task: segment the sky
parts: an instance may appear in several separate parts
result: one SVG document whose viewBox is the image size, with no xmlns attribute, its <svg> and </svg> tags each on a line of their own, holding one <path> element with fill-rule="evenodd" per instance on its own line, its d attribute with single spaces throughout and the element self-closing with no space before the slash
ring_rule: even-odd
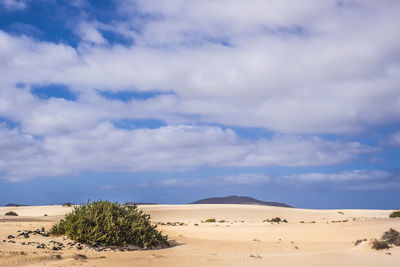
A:
<svg viewBox="0 0 400 267">
<path fill-rule="evenodd" d="M 300 208 L 347 208 L 400 209 L 400 33 L 400 1 L 394 0 L 248 0 L 164 0 L 91 1 L 87 0 L 0 0 L 0 206 L 11 202 L 34 205 L 57 204 L 66 202 L 83 203 L 89 200 L 106 199 L 122 202 L 187 203 L 206 197 L 244 195 L 267 201 L 283 202 Z"/>
</svg>

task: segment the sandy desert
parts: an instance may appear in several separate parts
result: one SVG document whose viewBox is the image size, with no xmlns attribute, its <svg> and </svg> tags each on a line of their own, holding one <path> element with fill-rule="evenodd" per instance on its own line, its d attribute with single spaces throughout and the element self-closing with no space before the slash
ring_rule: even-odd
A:
<svg viewBox="0 0 400 267">
<path fill-rule="evenodd" d="M 0 207 L 0 266 L 175 266 L 400 266 L 400 246 L 382 250 L 373 250 L 369 244 L 372 239 L 381 237 L 382 233 L 392 228 L 400 231 L 400 218 L 390 219 L 388 210 L 312 210 L 251 205 L 143 205 L 138 208 L 150 214 L 152 222 L 158 224 L 158 229 L 168 235 L 172 247 L 161 249 L 141 250 L 122 248 L 110 248 L 102 250 L 85 246 L 71 245 L 72 241 L 64 237 L 56 237 L 39 234 L 44 226 L 45 232 L 67 213 L 71 211 L 72 207 L 52 206 Z M 264 221 L 276 217 L 286 219 L 288 223 L 272 223 Z M 14 211 L 20 216 L 3 216 L 7 211 Z M 211 218 L 215 218 L 216 222 L 204 222 Z M 355 245 L 356 240 L 365 240 L 360 243 Z M 24 237 L 23 232 L 28 233 L 28 237 Z"/>
</svg>

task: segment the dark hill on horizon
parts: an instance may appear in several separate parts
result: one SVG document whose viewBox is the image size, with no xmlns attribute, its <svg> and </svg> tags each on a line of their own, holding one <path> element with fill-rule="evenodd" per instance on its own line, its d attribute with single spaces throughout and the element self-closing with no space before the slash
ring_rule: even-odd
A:
<svg viewBox="0 0 400 267">
<path fill-rule="evenodd" d="M 215 197 L 198 200 L 188 204 L 237 204 L 258 205 L 264 205 L 269 206 L 284 207 L 293 208 L 293 207 L 289 205 L 284 203 L 274 202 L 268 202 L 255 199 L 250 197 L 242 196 L 228 196 L 224 197 Z"/>
<path fill-rule="evenodd" d="M 13 203 L 9 203 L 3 206 L 6 207 L 15 207 L 26 206 L 30 206 L 28 205 Z"/>
</svg>

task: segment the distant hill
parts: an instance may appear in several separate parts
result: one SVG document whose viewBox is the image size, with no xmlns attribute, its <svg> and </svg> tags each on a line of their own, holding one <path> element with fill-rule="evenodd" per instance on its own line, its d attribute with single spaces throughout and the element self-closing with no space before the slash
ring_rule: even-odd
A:
<svg viewBox="0 0 400 267">
<path fill-rule="evenodd" d="M 250 197 L 242 196 L 228 196 L 226 197 L 218 197 L 208 198 L 202 199 L 188 204 L 237 204 L 258 205 L 263 205 L 270 206 L 283 207 L 294 208 L 288 204 L 276 202 L 271 202 L 261 201 Z"/>
<path fill-rule="evenodd" d="M 9 203 L 4 206 L 6 207 L 14 207 L 25 206 L 29 206 L 27 205 L 20 204 L 14 203 Z"/>
</svg>

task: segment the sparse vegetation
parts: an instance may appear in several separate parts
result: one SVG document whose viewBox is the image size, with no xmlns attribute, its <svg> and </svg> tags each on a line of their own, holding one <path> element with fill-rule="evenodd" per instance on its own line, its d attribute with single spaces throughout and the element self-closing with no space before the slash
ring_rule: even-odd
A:
<svg viewBox="0 0 400 267">
<path fill-rule="evenodd" d="M 263 220 L 263 222 L 279 223 L 281 222 L 286 223 L 287 223 L 289 222 L 285 219 L 282 220 L 280 217 L 274 217 L 276 218 L 268 219 Z"/>
<path fill-rule="evenodd" d="M 337 223 L 344 222 L 348 222 L 347 218 L 346 220 L 330 221 L 332 222 L 330 223 Z"/>
<path fill-rule="evenodd" d="M 8 211 L 10 212 L 5 213 L 5 216 L 18 216 L 18 214 L 17 213 L 13 211 Z"/>
<path fill-rule="evenodd" d="M 396 230 L 392 228 L 390 228 L 390 230 L 385 232 L 382 237 L 381 239 L 388 242 L 388 243 L 392 244 L 396 246 L 400 246 L 400 233 Z"/>
<path fill-rule="evenodd" d="M 251 258 L 257 259 L 261 259 L 263 258 L 259 255 L 257 255 L 259 254 L 255 255 L 252 254 L 248 256 Z"/>
<path fill-rule="evenodd" d="M 400 210 L 392 212 L 389 216 L 391 218 L 400 218 Z"/>
<path fill-rule="evenodd" d="M 67 202 L 61 205 L 64 207 L 72 207 L 73 204 L 71 202 Z"/>
<path fill-rule="evenodd" d="M 137 205 L 127 206 L 122 205 L 116 202 L 104 201 L 97 201 L 75 207 L 73 211 L 51 228 L 50 233 L 54 235 L 66 235 L 75 241 L 94 246 L 125 245 L 130 244 L 146 248 L 168 246 L 167 236 L 163 236 L 150 222 L 150 215 L 143 213 L 143 211 L 137 210 Z"/>
<path fill-rule="evenodd" d="M 367 239 L 363 238 L 365 239 L 360 239 L 356 240 L 354 245 L 356 246 L 360 244 L 365 241 L 367 241 Z"/>
<path fill-rule="evenodd" d="M 168 222 L 166 223 L 160 223 L 161 225 L 174 226 L 186 226 L 188 225 L 183 222 Z"/>
<path fill-rule="evenodd" d="M 371 246 L 373 249 L 378 250 L 387 249 L 391 246 L 389 246 L 389 242 L 381 240 L 378 240 L 376 239 L 372 241 Z"/>
<path fill-rule="evenodd" d="M 214 218 L 208 218 L 210 219 L 206 219 L 205 222 L 208 223 L 215 223 L 216 221 L 216 219 Z"/>
<path fill-rule="evenodd" d="M 345 214 L 341 211 L 338 212 L 338 213 L 343 215 Z"/>
<path fill-rule="evenodd" d="M 382 236 L 380 241 L 376 239 L 371 242 L 371 246 L 372 248 L 377 250 L 390 248 L 390 245 L 400 246 L 400 233 L 396 230 L 392 228 L 390 228 L 388 232 L 387 230 Z"/>
</svg>

